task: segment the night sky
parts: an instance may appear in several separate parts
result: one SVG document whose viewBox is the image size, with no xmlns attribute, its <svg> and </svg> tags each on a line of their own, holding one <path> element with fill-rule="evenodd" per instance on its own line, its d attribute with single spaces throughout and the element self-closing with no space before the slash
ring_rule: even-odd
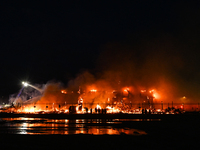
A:
<svg viewBox="0 0 200 150">
<path fill-rule="evenodd" d="M 68 82 L 82 72 L 87 71 L 98 77 L 104 72 L 110 70 L 126 72 L 127 68 L 131 68 L 137 76 L 133 77 L 138 80 L 144 80 L 149 76 L 153 82 L 157 77 L 161 77 L 173 83 L 176 87 L 181 88 L 182 95 L 199 97 L 200 83 L 200 65 L 199 61 L 200 57 L 199 53 L 200 45 L 200 2 L 196 1 L 161 1 L 140 1 L 135 1 L 79 1 L 67 2 L 63 3 L 59 2 L 29 2 L 25 3 L 13 2 L 2 2 L 0 12 L 1 27 L 0 62 L 0 79 L 1 83 L 0 94 L 4 96 L 18 92 L 21 87 L 21 82 L 25 80 L 33 83 L 44 84 L 51 80 L 62 82 L 67 86 Z"/>
</svg>

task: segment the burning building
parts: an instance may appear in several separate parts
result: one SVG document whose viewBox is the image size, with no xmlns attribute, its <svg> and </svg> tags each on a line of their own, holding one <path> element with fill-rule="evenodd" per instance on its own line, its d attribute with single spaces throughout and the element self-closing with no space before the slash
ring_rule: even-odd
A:
<svg viewBox="0 0 200 150">
<path fill-rule="evenodd" d="M 10 106 L 13 107 L 12 111 L 23 112 L 41 112 L 45 113 L 49 112 L 58 113 L 67 113 L 76 111 L 76 113 L 99 113 L 99 109 L 104 109 L 108 113 L 142 113 L 142 109 L 147 109 L 152 111 L 157 110 L 161 111 L 170 107 L 169 102 L 171 103 L 171 99 L 167 101 L 167 97 L 168 93 L 161 90 L 160 89 L 164 89 L 167 91 L 168 84 L 161 84 L 160 88 L 151 88 L 151 86 L 142 86 L 139 84 L 135 84 L 132 82 L 125 82 L 125 80 L 120 80 L 120 77 L 115 76 L 114 75 L 112 79 L 109 73 L 106 77 L 108 78 L 96 79 L 90 74 L 86 72 L 68 83 L 67 88 L 60 83 L 50 82 L 44 85 L 34 85 L 27 83 L 23 83 L 23 86 L 19 93 L 14 96 L 10 97 Z M 181 105 L 174 105 L 176 109 L 183 108 L 181 101 Z M 185 104 L 183 109 L 187 108 Z"/>
<path fill-rule="evenodd" d="M 37 87 L 27 83 L 23 83 L 23 87 L 17 96 L 12 103 L 12 106 L 16 108 L 18 112 L 26 112 L 30 113 L 35 112 L 52 112 L 67 113 L 70 111 L 74 112 L 74 107 L 76 107 L 76 113 L 99 113 L 101 109 L 107 110 L 107 113 L 131 113 L 135 112 L 142 113 L 140 108 L 144 108 L 153 109 L 154 105 L 155 91 L 153 90 L 148 91 L 146 90 L 135 90 L 134 87 L 118 87 L 114 89 L 111 85 L 104 81 L 98 81 L 96 83 L 88 84 L 84 84 L 80 85 L 77 89 L 75 88 L 65 88 L 56 83 L 52 83 L 45 85 L 43 89 Z M 31 97 L 27 100 L 24 100 L 21 98 L 23 91 L 27 86 L 36 90 L 39 91 L 39 94 Z M 26 94 L 30 96 L 30 92 L 25 91 Z"/>
</svg>

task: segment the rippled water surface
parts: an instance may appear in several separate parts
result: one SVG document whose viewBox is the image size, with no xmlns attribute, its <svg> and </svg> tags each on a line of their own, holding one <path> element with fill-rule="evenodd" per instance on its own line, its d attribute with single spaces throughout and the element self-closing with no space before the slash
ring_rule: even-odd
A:
<svg viewBox="0 0 200 150">
<path fill-rule="evenodd" d="M 133 135 L 143 135 L 148 134 L 144 131 L 140 130 L 126 127 L 127 126 L 121 126 L 121 124 L 125 122 L 146 121 L 161 121 L 158 119 L 126 119 L 115 119 L 111 120 L 105 119 L 55 119 L 33 118 L 27 118 L 21 117 L 23 118 L 1 118 L 0 121 L 0 133 L 17 134 L 88 134 L 101 135 L 105 134 L 114 135 L 124 134 Z"/>
</svg>

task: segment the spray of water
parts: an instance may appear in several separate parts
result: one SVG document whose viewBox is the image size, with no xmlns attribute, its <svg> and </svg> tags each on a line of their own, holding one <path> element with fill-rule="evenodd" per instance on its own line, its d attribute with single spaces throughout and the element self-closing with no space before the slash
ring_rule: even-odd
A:
<svg viewBox="0 0 200 150">
<path fill-rule="evenodd" d="M 23 82 L 21 83 L 25 86 L 29 86 L 37 90 L 41 93 L 43 93 L 43 90 L 38 88 L 37 87 L 30 84 L 26 82 Z"/>
<path fill-rule="evenodd" d="M 25 86 L 23 86 L 20 90 L 16 98 L 16 100 L 19 98 Z"/>
<path fill-rule="evenodd" d="M 20 90 L 18 94 L 14 99 L 13 101 L 13 97 L 10 97 L 10 103 L 15 104 L 13 105 L 18 105 L 20 103 L 34 103 L 38 101 L 41 97 L 44 91 L 44 90 L 30 84 L 26 82 L 22 82 L 23 86 Z M 39 93 L 35 91 L 35 92 L 29 89 L 26 89 L 25 91 L 25 87 L 29 87 L 27 86 L 31 87 L 36 90 L 40 92 L 40 95 Z M 23 93 L 26 93 L 26 95 L 28 94 L 28 95 L 30 99 L 28 101 L 26 97 L 27 97 L 27 96 L 23 96 Z M 25 92 L 22 92 L 23 91 Z"/>
</svg>

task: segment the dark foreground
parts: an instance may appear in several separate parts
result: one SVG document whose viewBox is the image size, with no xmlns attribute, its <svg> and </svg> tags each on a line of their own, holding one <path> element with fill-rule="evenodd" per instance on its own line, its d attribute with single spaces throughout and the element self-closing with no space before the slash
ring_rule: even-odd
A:
<svg viewBox="0 0 200 150">
<path fill-rule="evenodd" d="M 74 135 L 28 135 L 6 134 L 0 134 L 0 149 L 6 148 L 35 149 L 92 149 L 133 149 L 137 148 L 140 149 L 171 149 L 199 149 L 200 145 L 199 143 L 200 135 L 200 114 L 187 114 L 185 115 L 179 115 L 173 116 L 169 115 L 167 116 L 163 116 L 160 121 L 143 121 L 127 122 L 122 124 L 122 126 L 132 128 L 143 130 L 148 134 L 146 135 L 123 135 L 125 134 L 117 135 L 80 135 L 82 134 Z M 158 116 L 152 116 L 155 117 L 160 117 Z M 146 117 L 144 116 L 140 116 L 140 117 Z"/>
<path fill-rule="evenodd" d="M 199 148 L 199 136 L 189 134 L 183 133 L 185 134 L 168 132 L 167 135 L 165 130 L 164 134 L 158 133 L 151 135 L 140 136 L 122 135 L 1 135 L 1 148 L 8 149 L 14 148 L 27 149 L 72 149 L 92 149 L 133 149 L 137 148 L 144 149 L 169 149 L 167 148 L 174 149 L 188 149 Z"/>
</svg>

